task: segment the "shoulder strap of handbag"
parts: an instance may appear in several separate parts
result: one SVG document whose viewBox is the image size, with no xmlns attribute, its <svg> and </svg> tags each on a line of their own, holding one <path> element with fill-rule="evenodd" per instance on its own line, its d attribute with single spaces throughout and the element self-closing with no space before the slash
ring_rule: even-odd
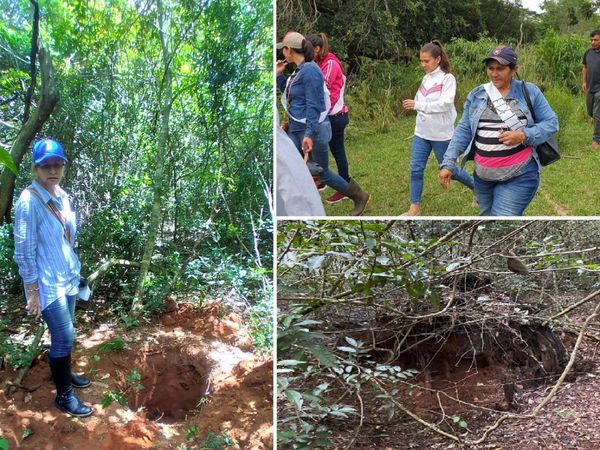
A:
<svg viewBox="0 0 600 450">
<path fill-rule="evenodd" d="M 500 117 L 508 126 L 513 131 L 517 131 L 523 128 L 523 124 L 514 113 L 510 107 L 505 101 L 498 89 L 491 82 L 483 85 L 492 103 L 494 108 Z"/>
<path fill-rule="evenodd" d="M 56 207 L 50 202 L 45 202 L 40 194 L 36 190 L 32 188 L 28 188 L 27 190 L 36 196 L 41 202 L 56 219 L 60 222 L 62 227 L 63 227 L 65 240 L 70 243 L 71 242 L 70 237 L 70 232 L 67 226 L 66 221 L 64 217 Z"/>
<path fill-rule="evenodd" d="M 535 117 L 533 106 L 530 98 L 527 86 L 525 81 L 522 81 L 522 88 L 525 96 L 526 102 L 531 113 L 534 123 L 537 123 Z"/>
</svg>

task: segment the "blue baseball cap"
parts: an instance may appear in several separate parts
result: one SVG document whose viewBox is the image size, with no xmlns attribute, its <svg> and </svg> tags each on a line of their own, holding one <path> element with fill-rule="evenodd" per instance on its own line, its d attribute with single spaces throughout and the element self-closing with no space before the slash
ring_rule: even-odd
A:
<svg viewBox="0 0 600 450">
<path fill-rule="evenodd" d="M 490 52 L 484 62 L 486 64 L 492 59 L 497 61 L 502 65 L 507 66 L 511 66 L 513 67 L 517 65 L 517 55 L 514 49 L 510 47 L 503 45 L 499 45 Z"/>
<path fill-rule="evenodd" d="M 60 143 L 51 139 L 44 139 L 35 143 L 33 147 L 33 161 L 35 165 L 41 165 L 45 161 L 50 158 L 60 158 L 66 162 L 67 160 L 62 147 Z"/>
</svg>

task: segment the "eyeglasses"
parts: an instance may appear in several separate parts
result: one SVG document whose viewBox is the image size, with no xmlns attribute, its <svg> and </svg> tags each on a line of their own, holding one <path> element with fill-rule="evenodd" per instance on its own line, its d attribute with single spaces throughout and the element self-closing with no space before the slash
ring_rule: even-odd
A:
<svg viewBox="0 0 600 450">
<path fill-rule="evenodd" d="M 49 171 L 53 170 L 58 171 L 64 168 L 64 163 L 60 164 L 49 164 L 37 166 L 38 167 L 43 170 L 48 171 Z"/>
</svg>

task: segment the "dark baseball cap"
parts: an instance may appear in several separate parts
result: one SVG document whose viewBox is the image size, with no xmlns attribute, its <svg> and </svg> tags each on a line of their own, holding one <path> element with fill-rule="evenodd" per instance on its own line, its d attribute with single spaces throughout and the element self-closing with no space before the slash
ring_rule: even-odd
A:
<svg viewBox="0 0 600 450">
<path fill-rule="evenodd" d="M 503 45 L 499 45 L 490 52 L 484 62 L 486 64 L 492 59 L 498 61 L 501 65 L 510 66 L 517 66 L 517 55 L 514 49 L 510 47 Z"/>
</svg>

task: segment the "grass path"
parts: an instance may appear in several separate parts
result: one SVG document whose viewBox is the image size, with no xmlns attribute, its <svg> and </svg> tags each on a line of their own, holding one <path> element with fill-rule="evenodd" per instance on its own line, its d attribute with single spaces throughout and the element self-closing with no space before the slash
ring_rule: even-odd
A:
<svg viewBox="0 0 600 450">
<path fill-rule="evenodd" d="M 570 113 L 567 117 L 560 117 L 559 141 L 561 146 L 562 160 L 543 169 L 541 185 L 537 195 L 524 215 L 529 216 L 600 216 L 600 151 L 591 150 L 592 123 L 585 113 L 581 100 L 573 99 L 573 104 L 566 108 Z M 409 208 L 409 169 L 411 138 L 414 127 L 414 115 L 399 118 L 393 123 L 388 133 L 378 133 L 371 131 L 365 126 L 351 122 L 347 130 L 347 151 L 350 164 L 350 173 L 362 187 L 374 195 L 365 216 L 398 216 Z M 469 190 L 457 182 L 452 182 L 447 192 L 437 182 L 438 172 L 437 162 L 432 153 L 425 174 L 425 183 L 422 203 L 423 215 L 432 216 L 478 216 L 478 209 L 471 207 L 472 196 Z M 351 201 L 344 201 L 334 205 L 324 205 L 328 216 L 347 216 L 352 208 Z M 323 200 L 334 192 L 330 187 L 320 193 Z M 465 168 L 470 172 L 474 171 L 470 161 Z M 334 159 L 330 158 L 331 169 L 336 170 Z"/>
</svg>

